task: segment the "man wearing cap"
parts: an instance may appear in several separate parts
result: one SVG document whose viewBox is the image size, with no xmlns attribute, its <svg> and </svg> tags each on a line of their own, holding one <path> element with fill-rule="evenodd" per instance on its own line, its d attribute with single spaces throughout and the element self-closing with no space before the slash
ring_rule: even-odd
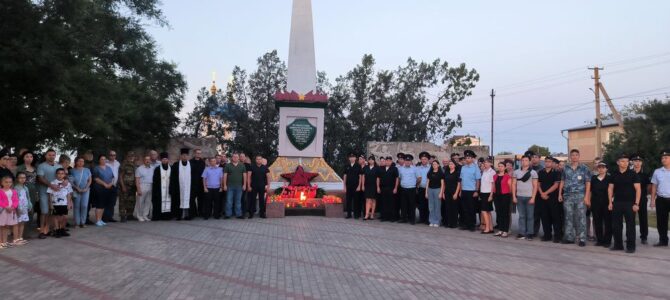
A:
<svg viewBox="0 0 670 300">
<path fill-rule="evenodd" d="M 8 168 L 10 158 L 10 154 L 8 149 L 5 148 L 0 151 L 0 178 L 7 176 L 11 177 L 13 181 L 14 179 L 14 175 L 12 171 Z"/>
<path fill-rule="evenodd" d="M 157 167 L 154 170 L 152 189 L 152 220 L 171 220 L 174 216 L 174 212 L 172 209 L 172 202 L 173 200 L 170 194 L 170 186 L 171 168 L 169 164 L 168 153 L 166 152 L 160 153 L 161 164 Z"/>
<path fill-rule="evenodd" d="M 189 212 L 191 199 L 192 199 L 191 194 L 198 190 L 202 190 L 200 185 L 194 185 L 195 182 L 193 174 L 192 166 L 189 160 L 189 148 L 182 148 L 180 151 L 180 159 L 171 166 L 171 181 L 170 186 L 172 202 L 172 210 L 177 220 L 185 219 L 186 220 L 190 220 Z"/>
<path fill-rule="evenodd" d="M 476 155 L 472 150 L 464 150 L 465 164 L 460 168 L 461 188 L 461 192 L 459 204 L 459 209 L 461 216 L 460 228 L 463 230 L 475 231 L 475 221 L 474 202 L 478 197 L 478 191 L 480 187 L 481 174 L 477 162 L 475 161 Z"/>
<path fill-rule="evenodd" d="M 544 168 L 542 165 L 540 155 L 534 152 L 529 150 L 524 153 L 524 156 L 526 156 L 530 157 L 530 165 L 531 169 L 536 171 L 538 173 Z"/>
<path fill-rule="evenodd" d="M 361 189 L 360 183 L 361 183 L 362 170 L 360 166 L 357 162 L 357 156 L 353 153 L 349 153 L 348 158 L 349 162 L 345 169 L 343 176 L 344 187 L 344 191 L 346 195 L 345 204 L 345 209 L 347 214 L 346 218 L 349 219 L 352 217 L 352 211 L 354 211 L 354 207 L 356 200 L 357 194 Z M 357 211 L 358 215 L 357 218 L 360 217 L 360 211 Z"/>
<path fill-rule="evenodd" d="M 424 151 L 419 154 L 420 162 L 421 163 L 417 166 L 417 170 L 421 176 L 421 181 L 419 186 L 417 190 L 417 202 L 419 213 L 419 222 L 422 223 L 429 224 L 429 217 L 428 200 L 425 196 L 426 193 L 427 175 L 431 167 L 429 163 L 430 158 L 430 154 Z"/>
<path fill-rule="evenodd" d="M 400 210 L 401 214 L 399 223 L 406 223 L 408 222 L 413 225 L 415 224 L 415 210 L 417 187 L 421 182 L 422 176 L 417 167 L 412 165 L 413 157 L 411 154 L 406 154 L 404 158 L 404 165 L 398 169 L 400 185 Z"/>
<path fill-rule="evenodd" d="M 640 180 L 641 195 L 639 209 L 637 213 L 639 219 L 640 233 L 641 244 L 647 244 L 648 228 L 648 214 L 647 210 L 649 189 L 650 189 L 650 174 L 646 173 L 643 169 L 643 158 L 639 154 L 635 154 L 631 159 L 633 163 L 633 170 L 638 176 Z"/>
<path fill-rule="evenodd" d="M 668 221 L 670 210 L 670 149 L 666 149 L 661 152 L 661 160 L 662 166 L 654 171 L 651 181 L 652 185 L 651 192 L 651 207 L 656 207 L 657 217 L 657 228 L 659 235 L 659 242 L 653 246 L 658 247 L 668 247 Z"/>
<path fill-rule="evenodd" d="M 559 202 L 563 202 L 564 212 L 564 222 L 563 239 L 562 243 L 567 244 L 571 244 L 575 242 L 575 238 L 578 238 L 580 248 L 586 246 L 586 203 L 589 196 L 586 192 L 590 187 L 591 172 L 586 165 L 579 162 L 580 154 L 578 149 L 572 149 L 570 152 L 570 164 L 565 167 L 563 171 L 559 188 Z"/>
<path fill-rule="evenodd" d="M 561 237 L 562 227 L 561 217 L 560 213 L 561 205 L 558 201 L 558 189 L 561 180 L 560 173 L 555 170 L 552 156 L 545 157 L 545 164 L 544 169 L 538 171 L 538 193 L 536 197 L 535 208 L 536 213 L 535 215 L 534 233 L 539 234 L 540 220 L 541 222 L 544 234 L 541 240 L 559 242 Z"/>
<path fill-rule="evenodd" d="M 393 158 L 391 156 L 387 156 L 385 160 L 380 160 L 381 165 L 380 168 L 380 174 L 378 178 L 378 183 L 382 210 L 381 221 L 387 221 L 394 222 L 398 220 L 399 216 L 398 212 L 399 206 L 396 195 L 398 194 L 399 183 L 398 170 L 395 166 L 392 166 L 393 162 Z"/>
<path fill-rule="evenodd" d="M 629 157 L 626 155 L 620 155 L 617 161 L 618 170 L 612 173 L 608 191 L 609 201 L 609 210 L 612 211 L 612 225 L 614 241 L 614 245 L 610 248 L 612 251 L 623 250 L 622 232 L 623 228 L 623 224 L 622 219 L 625 219 L 626 227 L 626 253 L 635 253 L 636 235 L 635 214 L 639 209 L 640 198 L 641 194 L 640 181 L 638 175 L 629 168 Z"/>
</svg>

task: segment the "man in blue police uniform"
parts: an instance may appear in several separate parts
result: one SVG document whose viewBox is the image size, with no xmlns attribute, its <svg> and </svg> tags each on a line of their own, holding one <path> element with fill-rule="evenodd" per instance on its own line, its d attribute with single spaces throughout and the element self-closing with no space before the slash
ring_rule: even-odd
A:
<svg viewBox="0 0 670 300">
<path fill-rule="evenodd" d="M 406 223 L 408 222 L 413 225 L 415 224 L 415 206 L 417 187 L 421 181 L 421 175 L 416 167 L 412 165 L 413 156 L 407 153 L 404 158 L 404 165 L 398 169 L 400 184 L 400 210 L 401 212 L 400 223 Z"/>
<path fill-rule="evenodd" d="M 651 181 L 652 186 L 651 191 L 651 207 L 656 207 L 657 217 L 657 228 L 659 235 L 659 240 L 657 244 L 654 244 L 655 247 L 668 247 L 668 221 L 670 210 L 670 149 L 666 149 L 661 152 L 661 160 L 662 166 L 654 171 Z"/>
<path fill-rule="evenodd" d="M 464 150 L 465 164 L 460 168 L 461 188 L 461 199 L 459 202 L 459 210 L 462 217 L 462 221 L 460 225 L 460 229 L 465 230 L 475 231 L 475 220 L 474 203 L 478 197 L 478 191 L 480 186 L 481 172 L 476 161 L 475 162 L 476 154 L 471 150 Z"/>
<path fill-rule="evenodd" d="M 579 246 L 583 248 L 586 244 L 586 205 L 588 194 L 586 192 L 590 187 L 590 183 L 591 173 L 587 166 L 579 162 L 580 154 L 578 149 L 572 149 L 570 152 L 570 164 L 565 166 L 562 175 L 559 191 L 559 202 L 563 202 L 564 212 L 564 222 L 563 239 L 562 243 L 567 244 L 571 244 L 575 242 L 575 238 L 579 238 Z"/>
</svg>

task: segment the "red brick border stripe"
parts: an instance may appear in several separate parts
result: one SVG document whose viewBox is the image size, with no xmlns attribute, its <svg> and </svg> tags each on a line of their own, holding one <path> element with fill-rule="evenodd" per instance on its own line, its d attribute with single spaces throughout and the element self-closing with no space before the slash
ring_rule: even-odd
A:
<svg viewBox="0 0 670 300">
<path fill-rule="evenodd" d="M 26 263 L 16 259 L 0 254 L 0 260 L 20 268 L 31 273 L 39 275 L 58 282 L 66 286 L 80 291 L 96 299 L 109 300 L 117 299 L 116 298 L 99 289 L 93 288 L 67 278 L 59 274 L 39 268 L 32 264 Z"/>
<path fill-rule="evenodd" d="M 266 285 L 254 283 L 254 282 L 233 277 L 216 273 L 203 270 L 186 265 L 148 256 L 143 255 L 128 251 L 111 248 L 94 243 L 74 238 L 72 238 L 68 241 L 75 243 L 98 249 L 107 251 L 125 256 L 147 261 L 192 273 L 229 282 L 247 287 L 272 293 L 286 297 L 289 297 L 297 299 L 314 299 L 314 298 L 301 294 L 290 292 L 277 288 Z M 130 230 L 134 232 L 138 230 Z"/>
<path fill-rule="evenodd" d="M 238 252 L 279 259 L 300 263 L 346 273 L 352 273 L 361 276 L 373 278 L 378 280 L 389 281 L 420 287 L 427 287 L 469 297 L 480 299 L 501 300 L 502 298 L 495 297 L 488 295 L 458 290 L 443 286 L 419 282 L 420 281 L 402 279 L 366 272 L 349 269 L 301 259 L 270 254 L 263 253 L 258 251 L 248 250 L 244 250 L 237 248 L 210 243 L 208 242 L 173 236 L 142 230 L 136 228 L 130 229 L 116 226 L 110 228 L 144 234 L 154 237 L 159 237 L 171 241 L 178 240 L 190 243 L 195 243 Z M 215 227 L 207 227 L 185 223 L 178 223 L 181 224 L 212 229 L 219 229 Z M 290 239 L 293 241 L 301 241 L 297 240 Z"/>
</svg>

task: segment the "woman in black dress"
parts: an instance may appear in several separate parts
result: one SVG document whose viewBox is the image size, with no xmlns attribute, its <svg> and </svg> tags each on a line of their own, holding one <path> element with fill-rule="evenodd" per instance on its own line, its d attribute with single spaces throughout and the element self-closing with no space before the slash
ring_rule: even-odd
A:
<svg viewBox="0 0 670 300">
<path fill-rule="evenodd" d="M 460 180 L 460 174 L 453 160 L 448 162 L 447 167 L 446 165 L 444 174 L 445 184 L 445 196 L 442 205 L 444 208 L 443 221 L 443 225 L 449 228 L 458 228 L 458 195 L 461 187 Z"/>
<path fill-rule="evenodd" d="M 368 159 L 368 164 L 363 168 L 364 174 L 363 184 L 365 197 L 365 214 L 363 220 L 373 220 L 376 207 L 376 201 L 378 192 L 378 186 L 377 182 L 379 175 L 379 173 L 374 156 L 370 156 Z"/>
<path fill-rule="evenodd" d="M 597 166 L 598 174 L 592 176 L 591 180 L 590 189 L 591 195 L 589 203 L 587 203 L 590 207 L 593 217 L 593 224 L 594 232 L 597 241 L 596 246 L 608 247 L 611 245 L 612 235 L 612 220 L 611 213 L 608 208 L 609 203 L 608 194 L 608 188 L 610 181 L 610 177 L 607 173 L 607 167 L 605 163 L 600 162 Z"/>
</svg>

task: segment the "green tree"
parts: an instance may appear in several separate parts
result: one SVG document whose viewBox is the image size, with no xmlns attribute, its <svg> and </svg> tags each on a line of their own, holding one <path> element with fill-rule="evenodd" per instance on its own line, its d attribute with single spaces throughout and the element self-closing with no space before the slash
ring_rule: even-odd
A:
<svg viewBox="0 0 670 300">
<path fill-rule="evenodd" d="M 532 151 L 532 152 L 541 156 L 547 156 L 551 154 L 548 147 L 539 146 L 539 145 L 534 144 L 528 148 L 528 151 Z"/>
<path fill-rule="evenodd" d="M 163 147 L 179 123 L 177 114 L 181 108 L 186 83 L 174 64 L 158 59 L 155 43 L 143 28 L 143 23 L 151 21 L 163 26 L 167 24 L 157 6 L 157 0 L 61 1 L 54 0 L 34 1 L 4 1 L 0 10 L 0 83 L 0 93 L 3 103 L 0 107 L 0 114 L 4 116 L 3 124 L 0 128 L 0 144 L 22 147 L 58 146 L 64 149 L 107 148 L 127 149 L 136 146 Z"/>
<path fill-rule="evenodd" d="M 660 151 L 670 146 L 670 121 L 668 117 L 670 114 L 670 98 L 663 101 L 659 100 L 654 100 L 642 103 L 636 106 L 632 106 L 626 113 L 628 116 L 624 121 L 624 129 L 623 133 L 615 133 L 611 134 L 609 143 L 604 145 L 604 151 L 603 160 L 613 168 L 618 156 L 622 154 L 638 154 L 645 158 L 645 169 L 649 172 L 660 165 Z"/>
</svg>

